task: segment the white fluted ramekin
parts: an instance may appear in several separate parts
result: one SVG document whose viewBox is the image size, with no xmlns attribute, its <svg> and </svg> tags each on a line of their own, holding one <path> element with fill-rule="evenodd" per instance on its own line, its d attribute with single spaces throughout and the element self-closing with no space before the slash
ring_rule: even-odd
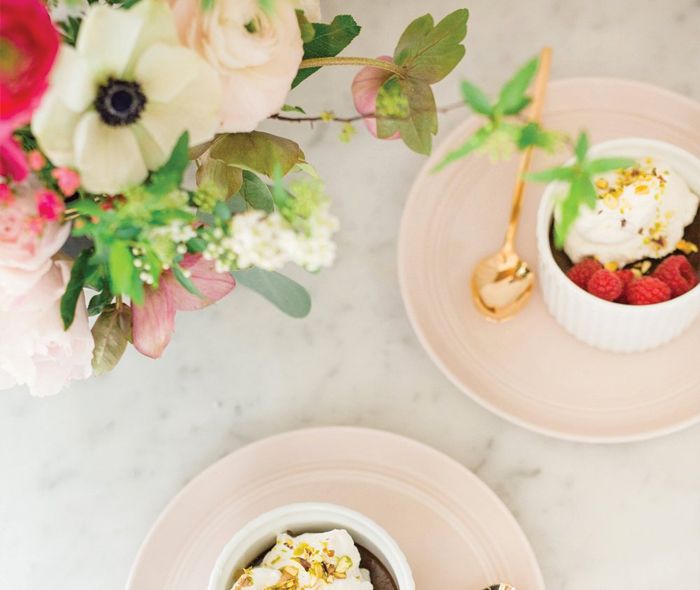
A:
<svg viewBox="0 0 700 590">
<path fill-rule="evenodd" d="M 223 549 L 211 573 L 208 590 L 230 590 L 235 572 L 250 565 L 254 560 L 275 544 L 277 535 L 287 531 L 293 531 L 297 534 L 315 532 L 324 532 L 335 529 L 345 529 L 356 543 L 364 547 L 382 561 L 394 578 L 400 590 L 415 590 L 415 585 L 408 562 L 397 544 L 388 533 L 373 521 L 359 513 L 337 505 L 321 503 L 304 503 L 284 506 L 262 515 L 240 529 Z"/>
<path fill-rule="evenodd" d="M 540 204 L 537 222 L 537 239 L 539 258 L 539 279 L 545 302 L 550 312 L 561 326 L 578 339 L 590 345 L 607 351 L 628 353 L 646 351 L 667 343 L 684 332 L 700 316 L 700 286 L 679 297 L 663 303 L 643 306 L 628 305 L 609 302 L 598 298 L 581 289 L 568 278 L 554 260 L 549 239 L 555 201 L 566 189 L 565 185 L 555 182 L 547 186 Z M 700 159 L 682 149 L 666 143 L 648 139 L 630 138 L 610 141 L 598 144 L 591 149 L 591 154 L 597 156 L 615 156 L 635 158 L 654 157 L 666 162 L 685 179 L 693 192 L 700 195 Z"/>
</svg>

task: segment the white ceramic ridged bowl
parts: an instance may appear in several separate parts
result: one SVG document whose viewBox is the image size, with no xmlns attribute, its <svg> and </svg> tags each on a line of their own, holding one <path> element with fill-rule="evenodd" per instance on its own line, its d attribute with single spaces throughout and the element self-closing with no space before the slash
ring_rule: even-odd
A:
<svg viewBox="0 0 700 590">
<path fill-rule="evenodd" d="M 263 553 L 274 545 L 278 534 L 290 530 L 296 533 L 323 532 L 335 529 L 346 529 L 357 544 L 362 545 L 382 561 L 394 578 L 400 590 L 415 590 L 415 585 L 409 565 L 402 551 L 388 533 L 373 521 L 359 513 L 337 505 L 322 503 L 303 503 L 284 506 L 261 515 L 238 531 L 222 551 L 211 573 L 208 590 L 230 590 L 234 581 L 232 577 L 235 572 L 247 566 Z"/>
<path fill-rule="evenodd" d="M 551 183 L 544 192 L 538 213 L 537 226 L 537 242 L 539 258 L 539 280 L 545 302 L 550 312 L 561 326 L 578 339 L 590 345 L 607 351 L 626 353 L 639 352 L 652 349 L 668 342 L 682 334 L 700 316 L 700 286 L 679 297 L 659 304 L 640 306 L 612 303 L 593 296 L 570 281 L 554 260 L 550 244 L 549 236 L 555 201 L 565 188 L 561 183 Z M 649 156 L 663 159 L 680 175 L 685 179 L 694 193 L 700 195 L 700 159 L 677 147 L 660 141 L 636 138 L 607 141 L 591 148 L 591 154 L 597 156 L 614 156 L 640 158 Z"/>
</svg>

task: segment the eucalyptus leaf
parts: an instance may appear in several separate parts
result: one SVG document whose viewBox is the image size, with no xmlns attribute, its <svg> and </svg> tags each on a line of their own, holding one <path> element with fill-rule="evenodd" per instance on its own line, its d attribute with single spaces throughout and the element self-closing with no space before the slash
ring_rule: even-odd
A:
<svg viewBox="0 0 700 590">
<path fill-rule="evenodd" d="M 240 193 L 250 207 L 270 213 L 274 210 L 274 204 L 272 194 L 266 183 L 256 175 L 249 171 L 243 171 L 243 182 Z"/>
<path fill-rule="evenodd" d="M 248 133 L 237 133 L 221 135 L 216 140 L 209 153 L 210 157 L 221 161 L 229 165 L 253 171 L 271 177 L 275 166 L 279 166 L 283 174 L 287 174 L 296 164 L 305 160 L 304 154 L 298 144 L 288 139 L 263 132 L 256 131 Z"/>
<path fill-rule="evenodd" d="M 295 318 L 302 318 L 307 316 L 311 309 L 311 299 L 306 289 L 291 279 L 279 273 L 266 271 L 258 268 L 252 268 L 244 270 L 236 271 L 232 274 L 237 282 L 252 290 L 257 292 L 283 312 L 288 315 Z"/>
<path fill-rule="evenodd" d="M 336 15 L 330 24 L 313 23 L 314 33 L 313 38 L 304 43 L 304 59 L 336 56 L 344 49 L 359 35 L 361 28 L 351 15 Z M 317 67 L 299 70 L 292 84 L 292 89 L 321 68 Z"/>
<path fill-rule="evenodd" d="M 118 311 L 114 305 L 102 312 L 92 329 L 94 344 L 92 364 L 94 374 L 98 376 L 111 371 L 119 362 L 130 340 L 131 322 L 131 308 L 123 303 Z"/>
<path fill-rule="evenodd" d="M 76 306 L 84 287 L 86 279 L 89 273 L 90 261 L 93 254 L 93 250 L 89 249 L 81 252 L 74 262 L 71 269 L 70 278 L 60 302 L 60 309 L 61 317 L 63 322 L 64 330 L 68 330 L 71 326 L 75 317 Z"/>
</svg>

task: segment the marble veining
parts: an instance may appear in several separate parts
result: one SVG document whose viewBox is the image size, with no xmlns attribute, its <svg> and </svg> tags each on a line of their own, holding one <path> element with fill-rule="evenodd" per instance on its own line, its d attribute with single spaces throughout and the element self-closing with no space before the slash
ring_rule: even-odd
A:
<svg viewBox="0 0 700 590">
<path fill-rule="evenodd" d="M 422 159 L 397 143 L 378 143 L 361 131 L 349 146 L 337 141 L 338 126 L 290 126 L 280 130 L 302 141 L 309 159 L 325 177 L 343 225 L 337 267 L 317 275 L 296 274 L 312 291 L 316 307 L 306 322 L 288 319 L 244 288 L 206 312 L 178 315 L 176 336 L 164 359 L 155 363 L 131 351 L 113 374 L 77 385 L 58 397 L 39 401 L 18 390 L 0 395 L 0 588 L 10 590 L 45 588 L 83 590 L 123 588 L 132 560 L 146 532 L 169 499 L 206 466 L 240 446 L 276 432 L 312 425 L 347 424 L 374 427 L 409 435 L 442 450 L 476 472 L 508 504 L 532 542 L 550 590 L 610 590 L 700 586 L 700 426 L 656 441 L 620 446 L 588 446 L 548 439 L 521 429 L 490 414 L 461 394 L 445 379 L 421 349 L 403 312 L 396 274 L 396 240 L 403 203 Z M 590 75 L 625 76 L 660 84 L 699 100 L 700 1 L 615 0 L 588 2 L 581 0 L 472 0 L 467 58 L 452 79 L 437 86 L 439 104 L 454 102 L 460 77 L 470 77 L 492 90 L 521 62 L 546 42 L 555 48 L 554 77 Z M 348 10 L 366 29 L 352 49 L 356 54 L 377 55 L 389 52 L 408 16 L 425 13 L 428 4 L 419 0 L 325 0 L 328 14 Z M 289 100 L 313 112 L 332 107 L 338 113 L 350 112 L 350 71 L 335 69 L 308 80 Z M 462 5 L 455 0 L 432 0 L 430 8 L 437 16 Z M 440 120 L 444 133 L 464 117 L 465 112 L 454 112 Z"/>
</svg>

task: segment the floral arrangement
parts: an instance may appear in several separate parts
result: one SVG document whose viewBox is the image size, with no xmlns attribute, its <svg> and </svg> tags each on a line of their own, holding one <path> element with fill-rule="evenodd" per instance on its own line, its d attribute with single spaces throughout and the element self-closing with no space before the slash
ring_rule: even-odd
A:
<svg viewBox="0 0 700 590">
<path fill-rule="evenodd" d="M 338 56 L 361 31 L 352 16 L 340 15 L 322 23 L 319 0 L 79 0 L 60 4 L 54 0 L 3 0 L 0 48 L 0 389 L 25 383 L 36 396 L 56 393 L 70 381 L 112 370 L 129 343 L 146 356 L 159 358 L 171 338 L 177 312 L 198 310 L 230 294 L 238 282 L 257 291 L 291 315 L 301 317 L 309 312 L 309 296 L 302 287 L 278 272 L 289 262 L 314 273 L 333 264 L 337 224 L 321 179 L 294 141 L 255 130 L 264 119 L 340 121 L 344 140 L 353 134 L 352 122 L 361 118 L 379 139 L 400 139 L 414 151 L 429 154 L 439 120 L 431 86 L 446 77 L 463 58 L 468 11 L 458 10 L 436 23 L 429 14 L 412 21 L 399 40 L 393 55 L 375 59 Z M 289 92 L 323 66 L 361 66 L 351 88 L 359 116 L 342 118 L 326 112 L 315 118 L 286 103 Z"/>
</svg>

